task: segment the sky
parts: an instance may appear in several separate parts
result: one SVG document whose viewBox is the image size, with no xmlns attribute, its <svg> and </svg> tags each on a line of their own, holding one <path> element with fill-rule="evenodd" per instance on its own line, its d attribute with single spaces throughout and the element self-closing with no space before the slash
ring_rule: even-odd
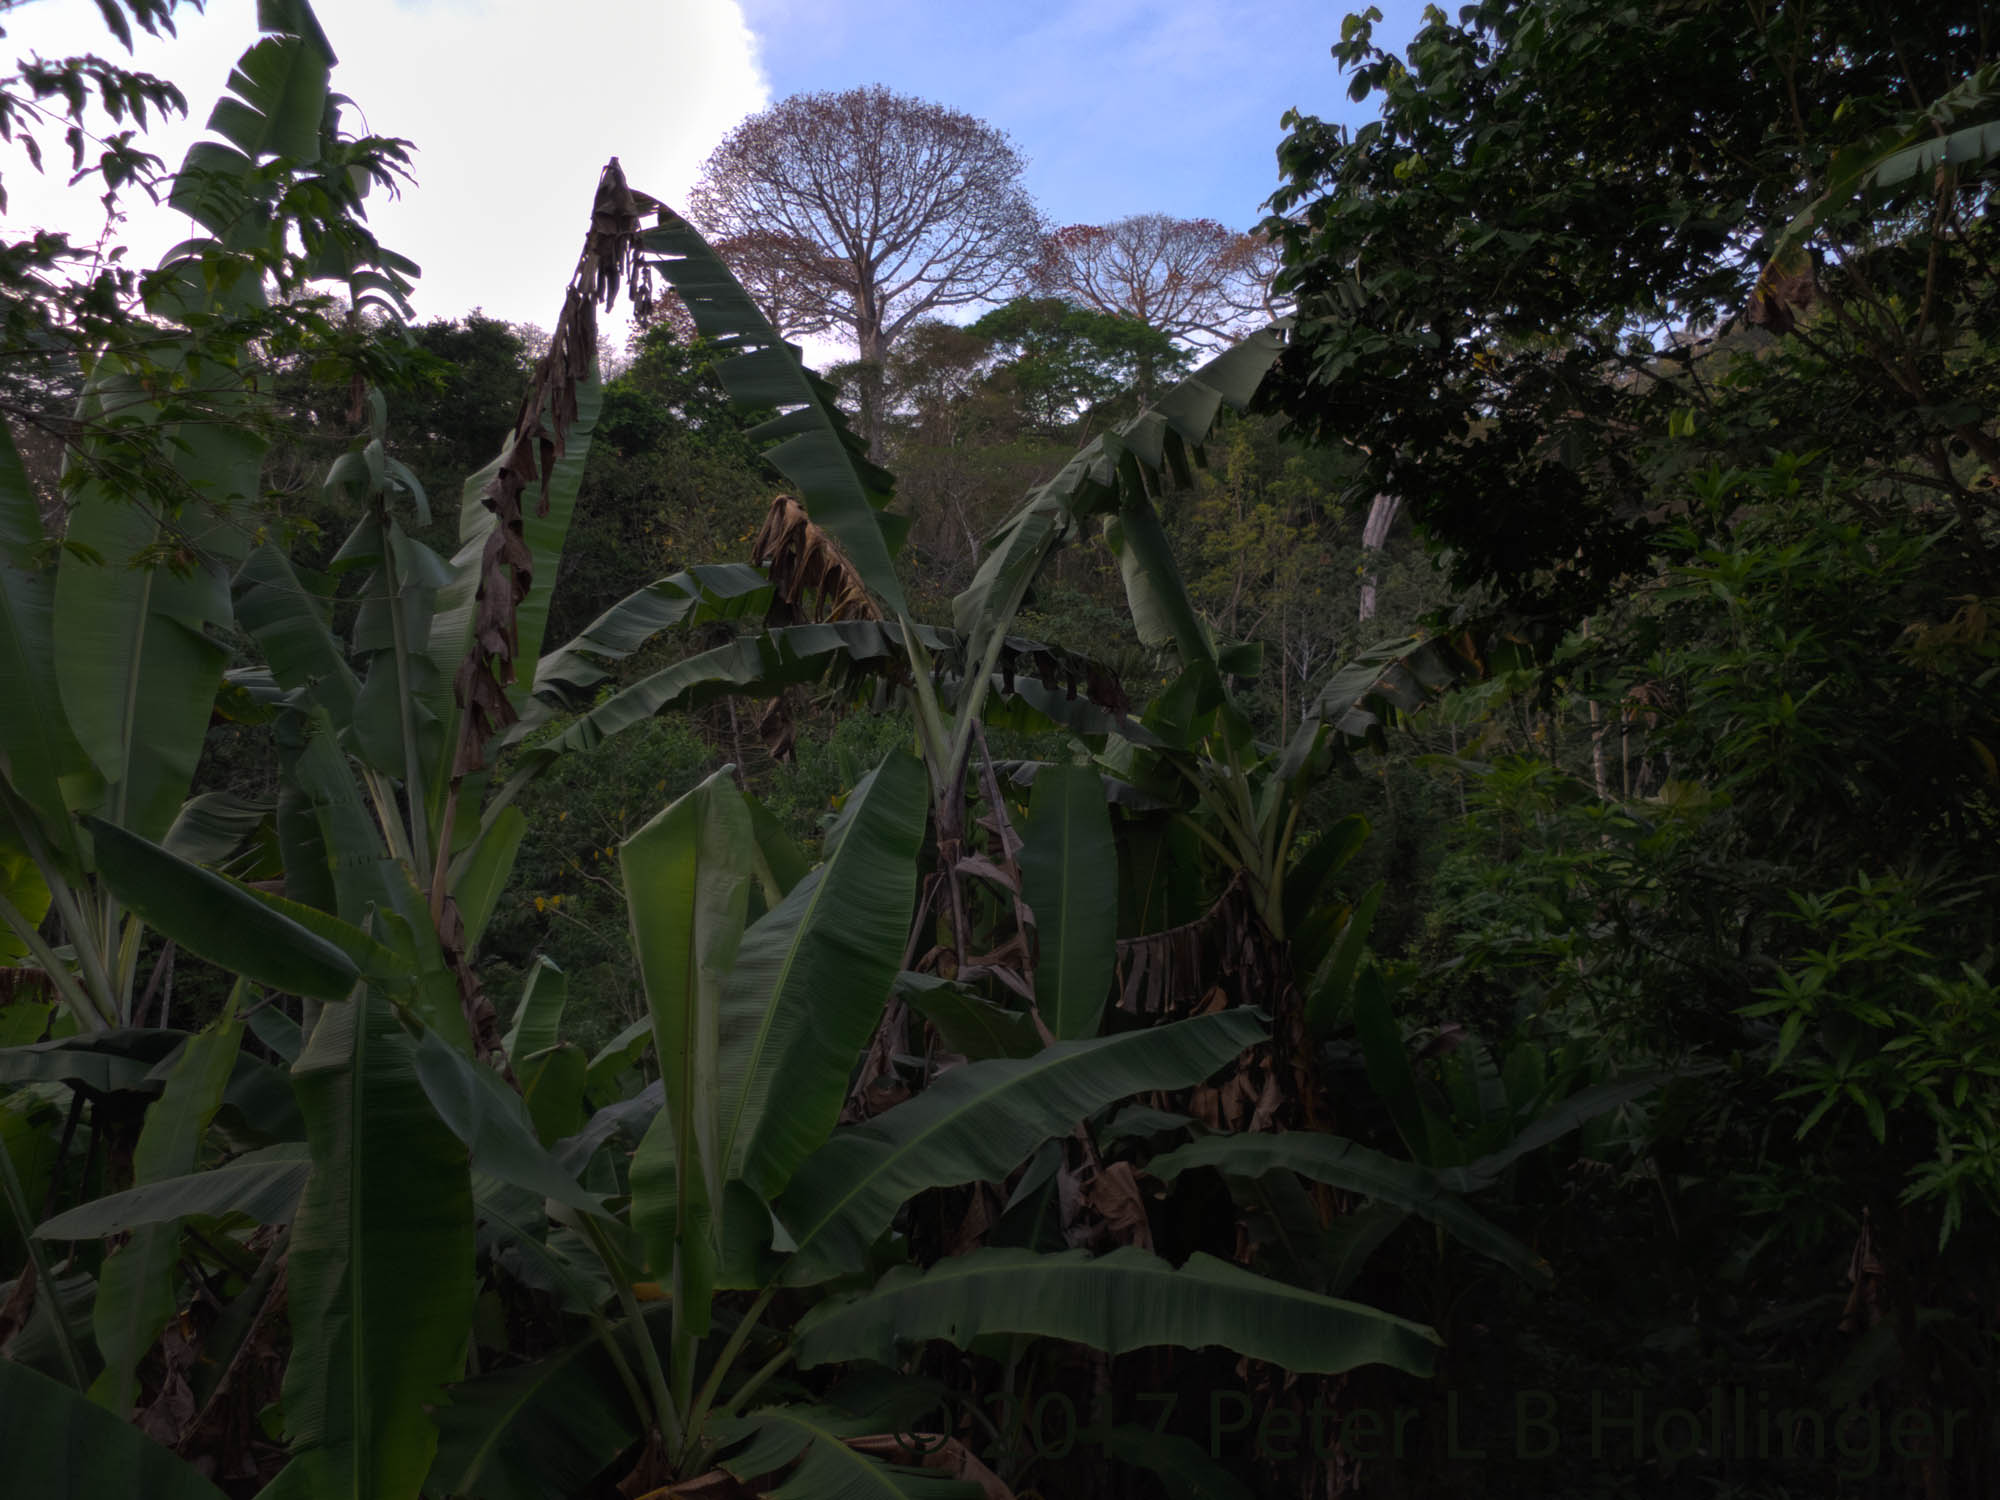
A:
<svg viewBox="0 0 2000 1500">
<path fill-rule="evenodd" d="M 339 58 L 332 85 L 363 110 L 365 129 L 415 142 L 417 184 L 392 201 L 370 198 L 369 221 L 382 241 L 423 266 L 414 302 L 419 318 L 460 316 L 474 307 L 511 322 L 552 324 L 578 252 L 599 168 L 614 153 L 634 186 L 670 203 L 683 202 L 707 156 L 737 122 L 791 93 L 877 83 L 962 110 L 1008 133 L 1027 160 L 1026 185 L 1052 223 L 1087 223 L 1150 210 L 1249 227 L 1277 182 L 1274 156 L 1286 108 L 1359 123 L 1329 51 L 1347 7 L 1293 0 L 726 0 L 318 0 L 314 8 Z M 181 7 L 176 39 L 139 36 L 128 60 L 88 0 L 32 0 L 0 13 L 7 58 L 96 52 L 173 80 L 189 100 L 189 118 L 149 133 L 148 146 L 173 167 L 200 131 L 236 57 L 254 40 L 255 0 L 210 0 L 205 13 Z M 0 231 L 13 239 L 35 225 L 94 239 L 103 221 L 94 193 L 62 186 L 60 130 L 44 132 L 52 172 L 38 178 L 17 148 L 0 147 L 0 169 L 10 200 Z M 186 222 L 134 196 L 117 234 L 146 265 L 186 235 Z M 1387 15 L 1377 39 L 1399 49 L 1418 23 L 1413 0 L 1376 0 Z"/>
</svg>

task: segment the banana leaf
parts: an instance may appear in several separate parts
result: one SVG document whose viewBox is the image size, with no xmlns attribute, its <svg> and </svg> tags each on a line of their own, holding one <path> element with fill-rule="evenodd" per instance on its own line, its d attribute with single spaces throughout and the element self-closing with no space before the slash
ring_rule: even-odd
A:
<svg viewBox="0 0 2000 1500">
<path fill-rule="evenodd" d="M 102 1262 L 92 1326 L 105 1367 L 93 1384 L 90 1396 L 115 1414 L 127 1414 L 137 1397 L 136 1367 L 176 1311 L 181 1236 L 178 1220 L 140 1227 Z M 142 1187 L 186 1174 L 194 1168 L 211 1120 L 219 1109 L 239 1052 L 243 1026 L 236 1013 L 241 985 L 231 991 L 219 1020 L 187 1042 L 167 1068 L 160 1097 L 148 1107 L 132 1159 L 134 1182 Z"/>
<path fill-rule="evenodd" d="M 650 1012 L 667 1104 L 643 1140 L 632 1166 L 633 1225 L 643 1234 L 655 1270 L 672 1269 L 677 1317 L 694 1336 L 707 1332 L 710 1296 L 720 1259 L 723 1170 L 719 1094 L 718 1029 L 725 985 L 738 954 L 754 872 L 754 835 L 746 806 L 726 767 L 664 810 L 620 846 L 620 857 L 634 944 Z"/>
<path fill-rule="evenodd" d="M 1119 891 L 1117 855 L 1101 775 L 1091 767 L 1062 765 L 1045 768 L 1033 780 L 1029 817 L 1020 854 L 1023 898 L 1034 914 L 1037 950 L 1034 997 L 1044 1023 L 1059 1041 L 1096 1036 L 1107 1001 L 1116 954 Z"/>
<path fill-rule="evenodd" d="M 293 1072 L 310 1136 L 312 1171 L 292 1229 L 287 1291 L 294 1342 L 283 1385 L 283 1418 L 294 1456 L 265 1494 L 277 1500 L 338 1494 L 414 1500 L 429 1471 L 437 1437 L 432 1416 L 447 1383 L 462 1373 L 476 1293 L 473 1204 L 467 1150 L 434 1113 L 418 1078 L 412 1044 L 387 1001 L 365 988 L 354 1003 L 327 1009 Z"/>
<path fill-rule="evenodd" d="M 1256 1177 L 1282 1170 L 1412 1212 L 1430 1221 L 1474 1251 L 1494 1259 L 1532 1282 L 1545 1283 L 1551 1278 L 1547 1262 L 1519 1240 L 1479 1214 L 1442 1184 L 1436 1174 L 1416 1163 L 1396 1160 L 1345 1138 L 1308 1132 L 1207 1135 L 1151 1161 L 1145 1171 L 1167 1183 L 1189 1168 L 1206 1166 L 1234 1175 Z"/>
<path fill-rule="evenodd" d="M 1108 1038 L 1054 1044 L 1029 1058 L 970 1063 L 947 1071 L 922 1093 L 863 1125 L 837 1133 L 799 1169 L 775 1209 L 799 1248 L 790 1275 L 798 1280 L 838 1273 L 862 1265 L 868 1247 L 906 1200 L 926 1188 L 1003 1179 L 1042 1141 L 1066 1132 L 1110 1103 L 1142 1091 L 1194 1087 L 1267 1033 L 1258 1013 L 1238 1009 Z"/>
<path fill-rule="evenodd" d="M 168 1178 L 106 1196 L 61 1213 L 36 1228 L 36 1237 L 48 1240 L 78 1240 L 104 1237 L 184 1218 L 241 1216 L 258 1223 L 289 1223 L 311 1168 L 306 1147 L 301 1143 L 283 1143 L 248 1153 L 218 1167 Z"/>
<path fill-rule="evenodd" d="M 792 482 L 813 522 L 833 537 L 856 571 L 893 617 L 908 615 L 908 607 L 894 570 L 889 522 L 880 514 L 891 500 L 892 476 L 868 460 L 865 442 L 849 428 L 828 384 L 806 370 L 717 254 L 685 220 L 663 208 L 660 227 L 644 236 L 655 268 L 674 286 L 702 334 L 718 345 L 717 375 L 739 408 L 776 409 L 779 414 L 751 431 L 752 439 L 780 440 L 762 458 Z"/>
<path fill-rule="evenodd" d="M 101 820 L 86 817 L 100 877 L 125 905 L 154 927 L 198 955 L 270 988 L 325 1001 L 345 1000 L 362 972 L 348 952 L 282 909 L 279 904 L 222 875 L 184 861 L 154 843 Z M 369 944 L 365 933 L 353 932 L 352 947 Z M 317 916 L 315 927 L 331 920 Z"/>
<path fill-rule="evenodd" d="M 1178 1269 L 1151 1253 L 1126 1247 L 1096 1259 L 1079 1250 L 1047 1256 L 1014 1249 L 984 1249 L 948 1259 L 926 1272 L 897 1267 L 871 1290 L 851 1300 L 825 1303 L 801 1320 L 796 1340 L 801 1367 L 859 1358 L 894 1366 L 900 1345 L 941 1337 L 963 1347 L 986 1335 L 1005 1333 L 1061 1338 L 1115 1355 L 1144 1347 L 1219 1347 L 1299 1373 L 1336 1373 L 1378 1362 L 1420 1377 L 1431 1374 L 1440 1340 L 1432 1330 L 1364 1305 L 1332 1299 L 1270 1281 L 1201 1253 Z"/>
<path fill-rule="evenodd" d="M 1130 507 L 1137 522 L 1120 536 L 1119 552 L 1133 606 L 1160 638 L 1187 636 L 1181 645 L 1189 665 L 1209 654 L 1196 622 L 1173 615 L 1176 602 L 1185 602 L 1185 590 L 1171 559 L 1144 525 L 1152 494 L 1191 480 L 1190 462 L 1201 462 L 1201 448 L 1223 406 L 1244 410 L 1283 347 L 1281 324 L 1247 337 L 1200 368 L 1145 411 L 1088 444 L 1051 479 L 1034 490 L 992 536 L 971 585 L 953 600 L 953 619 L 971 661 L 984 660 L 995 635 L 1005 633 L 1054 549 L 1072 538 L 1087 519 Z M 977 708 L 962 694 L 960 712 Z"/>
<path fill-rule="evenodd" d="M 921 765 L 908 753 L 896 753 L 853 789 L 827 842 L 824 861 L 746 933 L 723 993 L 720 1039 L 721 1157 L 726 1173 L 749 1183 L 766 1201 L 777 1198 L 800 1164 L 829 1137 L 844 1105 L 853 1069 L 878 1024 L 903 959 L 915 898 L 917 859 L 929 812 L 928 784 Z"/>
<path fill-rule="evenodd" d="M 76 852 L 61 781 L 89 764 L 60 706 L 53 627 L 55 571 L 41 554 L 45 540 L 37 496 L 29 482 L 8 428 L 0 423 L 0 702 L 10 706 L 0 717 L 0 755 L 12 792 L 29 806 L 66 870 L 75 871 Z M 0 810 L 0 830 L 6 827 L 6 813 Z M 11 938 L 0 934 L 0 946 Z"/>
<path fill-rule="evenodd" d="M 1028 1012 L 1007 1009 L 981 997 L 965 987 L 939 977 L 904 971 L 895 980 L 895 995 L 934 1025 L 946 1048 L 974 1061 L 1002 1058 L 1024 1058 L 1039 1052 L 1044 1044 Z"/>
<path fill-rule="evenodd" d="M 715 1422 L 715 1433 L 726 1443 L 744 1444 L 721 1458 L 721 1467 L 745 1479 L 789 1468 L 785 1483 L 771 1494 L 791 1500 L 980 1500 L 981 1487 L 928 1469 L 888 1463 L 850 1447 L 844 1439 L 865 1437 L 878 1430 L 870 1420 L 826 1407 L 770 1407 L 743 1418 Z"/>
<path fill-rule="evenodd" d="M 21 1363 L 0 1360 L 0 1412 L 5 1412 L 5 1462 L 10 1489 L 38 1500 L 99 1500 L 111 1496 L 144 1496 L 148 1500 L 223 1500 L 223 1493 L 196 1470 L 125 1421 Z"/>
</svg>

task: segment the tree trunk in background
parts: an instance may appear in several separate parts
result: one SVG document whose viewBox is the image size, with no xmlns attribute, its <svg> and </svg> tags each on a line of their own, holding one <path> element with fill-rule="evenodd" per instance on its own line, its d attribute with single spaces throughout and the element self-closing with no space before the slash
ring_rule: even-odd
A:
<svg viewBox="0 0 2000 1500">
<path fill-rule="evenodd" d="M 1401 497 L 1379 494 L 1373 500 L 1364 528 L 1363 544 L 1362 580 L 1357 619 L 1362 624 L 1372 619 L 1376 611 L 1377 591 L 1376 557 L 1385 545 L 1387 536 L 1400 510 Z"/>
</svg>

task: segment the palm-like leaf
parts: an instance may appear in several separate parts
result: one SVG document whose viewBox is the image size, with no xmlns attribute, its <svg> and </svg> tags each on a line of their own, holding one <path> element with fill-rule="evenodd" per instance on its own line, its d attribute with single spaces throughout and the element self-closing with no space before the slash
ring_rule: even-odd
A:
<svg viewBox="0 0 2000 1500">
<path fill-rule="evenodd" d="M 37 1237 L 49 1240 L 74 1240 L 104 1237 L 188 1217 L 224 1217 L 237 1214 L 259 1223 L 289 1223 L 311 1168 L 304 1144 L 285 1143 L 245 1154 L 222 1166 L 160 1180 L 100 1198 L 55 1216 L 36 1228 Z"/>
<path fill-rule="evenodd" d="M 474 1301 L 474 1215 L 466 1147 L 438 1120 L 418 1078 L 412 1046 L 387 1001 L 365 990 L 354 1002 L 325 1011 L 294 1071 L 308 1130 L 314 1166 L 291 1233 L 288 1292 L 294 1343 L 284 1380 L 283 1409 L 295 1456 L 267 1494 L 289 1500 L 338 1494 L 414 1500 L 428 1472 L 437 1436 L 428 1410 L 462 1368 Z"/>
<path fill-rule="evenodd" d="M 795 1465 L 782 1486 L 770 1492 L 774 1500 L 979 1500 L 980 1487 L 925 1469 L 887 1463 L 852 1448 L 845 1440 L 870 1434 L 870 1421 L 821 1407 L 775 1407 L 718 1426 L 718 1435 L 728 1442 L 749 1441 L 720 1461 L 728 1471 L 748 1479 Z"/>
<path fill-rule="evenodd" d="M 634 1222 L 645 1234 L 657 1270 L 672 1264 L 677 1317 L 697 1337 L 708 1328 L 709 1300 L 720 1258 L 723 1175 L 717 1064 L 718 1026 L 724 988 L 741 941 L 754 869 L 754 837 L 747 809 L 726 767 L 666 809 L 620 847 L 620 856 L 635 947 L 649 1007 L 666 1100 L 633 1165 Z"/>
<path fill-rule="evenodd" d="M 871 1241 L 886 1228 L 903 1201 L 927 1188 L 1003 1178 L 1042 1141 L 1060 1134 L 1116 1100 L 1144 1090 L 1196 1086 L 1266 1034 L 1262 1020 L 1253 1011 L 1233 1010 L 1110 1038 L 1055 1044 L 1031 1057 L 966 1064 L 946 1072 L 921 1094 L 864 1125 L 838 1133 L 800 1168 L 776 1209 L 798 1246 L 794 1277 L 834 1274 L 860 1264 Z"/>
<path fill-rule="evenodd" d="M 700 332 L 719 346 L 718 374 L 735 403 L 747 409 L 776 409 L 779 414 L 751 431 L 752 438 L 780 440 L 762 456 L 793 483 L 813 522 L 833 537 L 852 566 L 893 617 L 907 614 L 907 606 L 890 557 L 893 549 L 881 511 L 889 503 L 893 480 L 866 457 L 866 444 L 851 430 L 832 398 L 832 388 L 804 368 L 714 250 L 685 220 L 662 208 L 661 227 L 645 235 L 644 245 L 691 313 Z"/>
<path fill-rule="evenodd" d="M 892 755 L 851 793 L 820 865 L 747 932 L 724 993 L 721 1036 L 722 1158 L 729 1174 L 744 1180 L 769 1201 L 833 1130 L 846 1097 L 854 1062 L 875 1030 L 901 963 L 914 904 L 917 860 L 928 813 L 927 784 L 920 764 L 906 754 Z"/>
<path fill-rule="evenodd" d="M 1256 1177 L 1275 1171 L 1286 1171 L 1416 1213 L 1475 1250 L 1496 1260 L 1532 1281 L 1547 1281 L 1549 1265 L 1523 1243 L 1470 1208 L 1460 1197 L 1445 1188 L 1437 1175 L 1417 1163 L 1399 1161 L 1344 1138 L 1315 1133 L 1208 1135 L 1153 1160 L 1145 1170 L 1166 1182 L 1190 1168 L 1205 1166 L 1236 1175 Z"/>
<path fill-rule="evenodd" d="M 1148 1252 L 1127 1248 L 1097 1259 L 1078 1251 L 1049 1255 L 991 1248 L 948 1259 L 926 1272 L 898 1269 L 871 1290 L 850 1301 L 824 1304 L 801 1322 L 797 1342 L 801 1366 L 858 1358 L 894 1365 L 899 1343 L 944 1338 L 963 1347 L 988 1333 L 1029 1334 L 1080 1342 L 1113 1355 L 1152 1346 L 1221 1347 L 1301 1373 L 1336 1373 L 1374 1362 L 1428 1376 L 1440 1341 L 1431 1330 L 1367 1306 L 1332 1299 L 1270 1281 L 1200 1253 L 1178 1269 Z"/>
<path fill-rule="evenodd" d="M 1038 958 L 1035 975 L 1036 1003 L 1044 1022 L 1059 1041 L 1096 1036 L 1106 1002 L 1116 954 L 1119 891 L 1117 857 L 1101 775 L 1093 768 L 1066 765 L 1044 768 L 1034 778 L 1028 824 L 1020 857 L 1023 897 L 1035 915 Z"/>
<path fill-rule="evenodd" d="M 125 1422 L 69 1389 L 15 1361 L 0 1361 L 0 1411 L 5 1411 L 7 1477 L 14 1492 L 47 1500 L 97 1500 L 106 1496 L 144 1496 L 151 1500 L 222 1500 L 222 1493 L 196 1470 Z"/>
</svg>

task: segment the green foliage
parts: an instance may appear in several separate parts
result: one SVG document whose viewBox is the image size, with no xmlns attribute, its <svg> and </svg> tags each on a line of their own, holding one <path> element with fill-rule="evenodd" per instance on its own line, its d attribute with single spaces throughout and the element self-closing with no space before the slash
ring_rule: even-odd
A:
<svg viewBox="0 0 2000 1500">
<path fill-rule="evenodd" d="M 1115 408 L 1129 398 L 1142 370 L 1169 384 L 1183 375 L 1188 357 L 1163 333 L 1134 318 L 1116 316 L 1054 298 L 1023 298 L 998 306 L 968 326 L 970 335 L 988 341 L 993 367 L 989 380 L 1003 385 L 1031 425 L 1045 433 L 1071 440 L 1106 418 L 1129 415 Z"/>
<path fill-rule="evenodd" d="M 1369 490 L 1402 495 L 1418 522 L 1451 547 L 1454 580 L 1463 588 L 1489 581 L 1522 606 L 1574 623 L 1644 570 L 1654 513 L 1653 446 L 1677 411 L 1725 463 L 1757 464 L 1767 445 L 1837 449 L 1853 468 L 1875 467 L 1884 503 L 1917 504 L 1942 489 L 1968 518 L 1992 507 L 1965 490 L 1947 449 L 1967 445 L 1991 465 L 1990 400 L 1963 379 L 1963 360 L 1981 347 L 1991 296 L 1981 165 L 1947 170 L 1933 194 L 1822 203 L 1805 245 L 1771 259 L 1780 232 L 1841 170 L 1850 142 L 1933 134 L 1927 112 L 1987 60 L 1974 6 L 1950 4 L 1917 18 L 1829 2 L 1760 21 L 1722 10 L 1565 0 L 1489 0 L 1454 19 L 1434 8 L 1401 59 L 1375 44 L 1372 13 L 1349 19 L 1333 52 L 1382 119 L 1350 130 L 1294 113 L 1268 229 L 1286 244 L 1285 286 L 1298 296 L 1302 336 L 1284 368 L 1280 404 L 1303 427 L 1355 453 Z M 1771 365 L 1754 417 L 1721 383 L 1758 364 Z M 1772 361 L 1769 334 L 1732 325 L 1744 318 L 1789 338 Z"/>
</svg>

